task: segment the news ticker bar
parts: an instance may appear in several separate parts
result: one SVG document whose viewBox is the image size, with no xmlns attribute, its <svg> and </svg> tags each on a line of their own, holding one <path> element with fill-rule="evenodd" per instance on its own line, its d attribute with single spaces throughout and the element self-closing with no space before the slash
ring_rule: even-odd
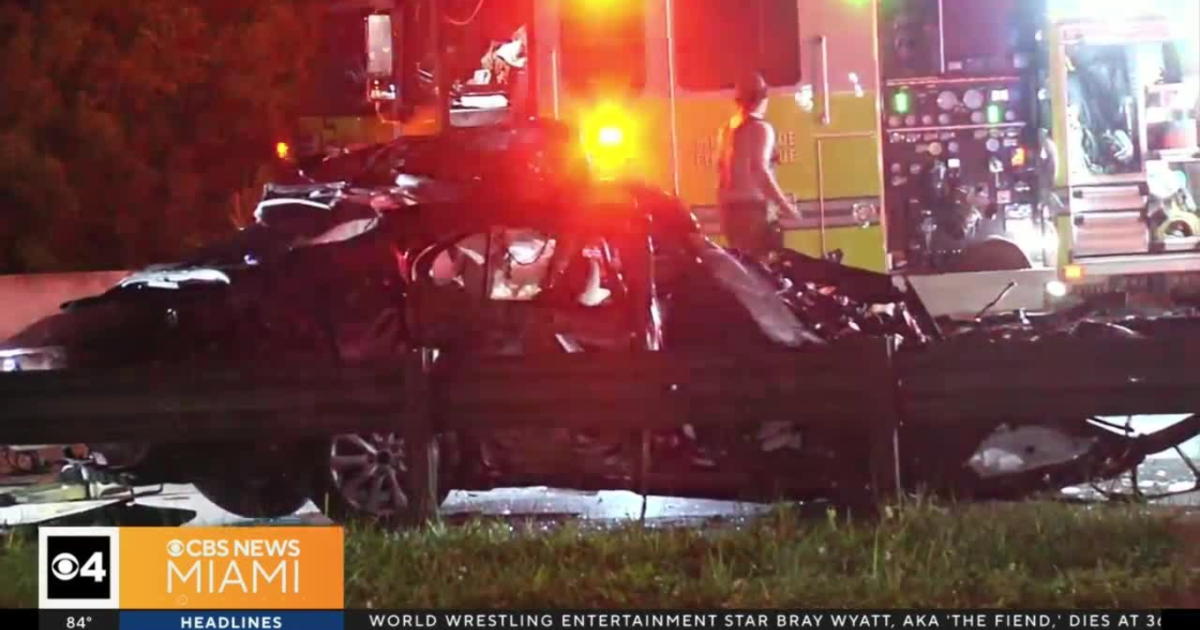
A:
<svg viewBox="0 0 1200 630">
<path fill-rule="evenodd" d="M 1101 611 L 1067 610 L 1010 611 L 968 610 L 753 610 L 631 611 L 609 610 L 560 611 L 438 611 L 338 610 L 306 611 L 118 610 L 0 610 L 1 628 L 52 630 L 361 630 L 386 629 L 435 630 L 537 630 L 551 628 L 591 630 L 775 630 L 873 629 L 1004 630 L 1143 630 L 1200 628 L 1200 610 L 1133 610 Z"/>
</svg>

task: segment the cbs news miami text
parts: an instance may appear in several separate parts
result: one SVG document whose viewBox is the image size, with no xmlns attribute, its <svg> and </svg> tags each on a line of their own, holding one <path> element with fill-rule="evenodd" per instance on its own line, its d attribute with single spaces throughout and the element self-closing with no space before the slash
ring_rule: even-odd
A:
<svg viewBox="0 0 1200 630">
<path fill-rule="evenodd" d="M 39 609 L 0 611 L 0 628 L 56 630 L 288 630 L 444 629 L 535 630 L 545 629 L 748 630 L 768 629 L 815 630 L 831 629 L 937 630 L 1148 630 L 1200 627 L 1200 611 L 1170 610 L 853 610 L 853 602 L 835 602 L 841 610 L 360 610 L 345 609 L 344 531 L 338 527 L 120 528 L 77 527 L 55 528 L 39 529 Z"/>
</svg>

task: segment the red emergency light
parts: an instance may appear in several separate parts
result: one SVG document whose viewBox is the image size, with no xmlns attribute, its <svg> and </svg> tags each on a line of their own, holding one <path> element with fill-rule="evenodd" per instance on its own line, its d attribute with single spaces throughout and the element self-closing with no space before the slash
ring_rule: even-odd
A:
<svg viewBox="0 0 1200 630">
<path fill-rule="evenodd" d="M 595 172 L 603 176 L 616 175 L 618 171 L 623 171 L 634 157 L 637 131 L 636 119 L 624 108 L 615 103 L 603 103 L 584 113 L 581 118 L 582 145 Z"/>
<path fill-rule="evenodd" d="M 613 147 L 620 145 L 623 141 L 624 137 L 624 133 L 620 127 L 612 126 L 605 126 L 599 130 L 597 136 L 598 144 L 602 146 Z"/>
</svg>

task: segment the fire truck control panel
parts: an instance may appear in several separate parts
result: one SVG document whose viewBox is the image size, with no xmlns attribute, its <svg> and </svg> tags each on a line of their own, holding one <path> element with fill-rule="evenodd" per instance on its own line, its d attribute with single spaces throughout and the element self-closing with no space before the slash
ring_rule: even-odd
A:
<svg viewBox="0 0 1200 630">
<path fill-rule="evenodd" d="M 1021 47 L 1035 38 L 1033 23 L 1022 26 L 1023 2 L 970 3 L 972 11 L 962 11 L 962 3 L 933 0 L 909 0 L 884 3 L 880 20 L 884 90 L 882 112 L 884 184 L 889 246 L 895 262 L 910 273 L 964 271 L 962 253 L 986 239 L 1004 239 L 1021 248 L 1031 264 L 1046 262 L 1047 255 L 1016 235 L 1042 232 L 1044 225 L 1038 206 L 1037 146 L 1038 113 L 1033 51 Z M 971 29 L 980 20 L 1013 25 L 1008 29 Z M 962 38 L 1002 30 L 1004 36 L 986 37 L 976 46 Z"/>
</svg>

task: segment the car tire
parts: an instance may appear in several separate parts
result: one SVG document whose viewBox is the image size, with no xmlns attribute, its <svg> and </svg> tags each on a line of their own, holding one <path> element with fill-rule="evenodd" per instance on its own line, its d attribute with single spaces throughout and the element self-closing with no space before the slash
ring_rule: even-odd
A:
<svg viewBox="0 0 1200 630">
<path fill-rule="evenodd" d="M 414 515 L 413 490 L 407 464 L 410 457 L 404 438 L 395 433 L 375 433 L 371 434 L 343 434 L 331 438 L 317 468 L 312 500 L 327 517 L 338 523 L 358 523 L 395 527 L 410 522 Z M 435 500 L 438 506 L 444 503 L 454 485 L 460 460 L 457 440 L 451 435 L 442 435 L 435 441 L 438 470 Z"/>
<path fill-rule="evenodd" d="M 195 480 L 194 485 L 201 495 L 223 510 L 243 518 L 258 519 L 275 519 L 293 515 L 306 505 L 309 499 L 306 489 L 298 486 L 296 480 L 285 474 L 281 475 L 256 475 L 251 477 L 209 476 Z"/>
<path fill-rule="evenodd" d="M 311 476 L 305 466 L 296 464 L 299 455 L 303 454 L 302 446 L 295 444 L 262 443 L 246 444 L 218 444 L 222 456 L 188 476 L 200 494 L 222 509 L 243 518 L 258 519 L 274 519 L 293 515 L 308 503 L 312 487 Z"/>
</svg>

